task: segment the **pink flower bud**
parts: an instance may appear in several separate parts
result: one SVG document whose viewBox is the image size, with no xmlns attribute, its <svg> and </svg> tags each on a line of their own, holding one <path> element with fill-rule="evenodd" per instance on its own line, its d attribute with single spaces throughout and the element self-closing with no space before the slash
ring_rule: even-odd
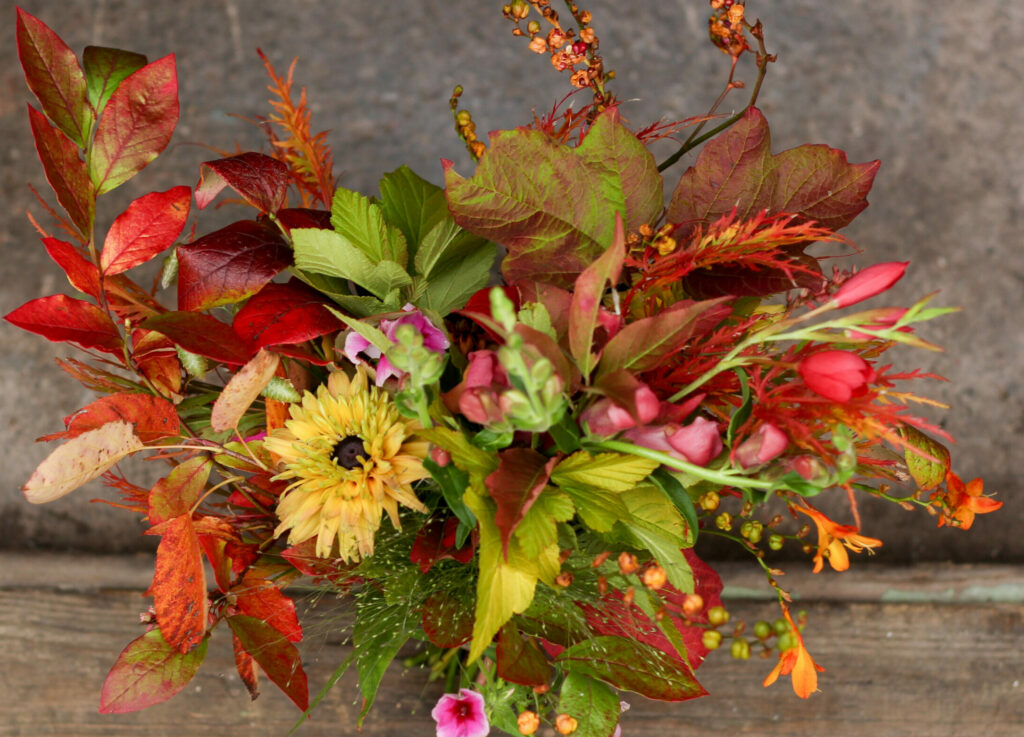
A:
<svg viewBox="0 0 1024 737">
<path fill-rule="evenodd" d="M 630 428 L 635 427 L 637 423 L 627 410 L 608 398 L 602 398 L 585 410 L 580 416 L 580 424 L 587 427 L 590 433 L 602 436 L 610 436 Z"/>
<path fill-rule="evenodd" d="M 802 455 L 791 458 L 786 461 L 785 466 L 789 471 L 794 471 L 807 481 L 815 482 L 816 481 L 823 482 L 828 476 L 828 470 L 818 458 L 808 455 Z"/>
<path fill-rule="evenodd" d="M 431 446 L 429 453 L 430 457 L 439 467 L 444 467 L 450 464 L 451 460 L 451 456 L 450 452 L 442 448 L 435 446 Z"/>
<path fill-rule="evenodd" d="M 735 457 L 740 466 L 747 468 L 769 462 L 785 451 L 789 443 L 788 436 L 772 423 L 765 423 L 758 429 L 756 433 L 743 442 L 736 450 Z"/>
<path fill-rule="evenodd" d="M 868 388 L 868 384 L 876 378 L 875 372 L 865 360 L 855 353 L 839 350 L 828 350 L 811 355 L 799 363 L 798 370 L 806 385 L 815 393 L 827 399 L 844 403 L 853 397 L 865 394 Z"/>
<path fill-rule="evenodd" d="M 690 424 L 680 428 L 668 436 L 668 443 L 675 450 L 683 455 L 692 463 L 699 466 L 705 466 L 722 451 L 723 446 L 717 424 L 702 417 L 698 417 Z"/>
<path fill-rule="evenodd" d="M 832 299 L 838 307 L 846 307 L 877 295 L 887 290 L 897 282 L 903 275 L 909 262 L 887 262 L 870 266 L 858 272 L 843 283 Z"/>
</svg>

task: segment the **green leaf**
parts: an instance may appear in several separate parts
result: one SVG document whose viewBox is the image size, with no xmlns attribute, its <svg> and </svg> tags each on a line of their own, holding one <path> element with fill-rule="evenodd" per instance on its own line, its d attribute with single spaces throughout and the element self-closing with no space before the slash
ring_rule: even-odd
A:
<svg viewBox="0 0 1024 737">
<path fill-rule="evenodd" d="M 571 497 L 564 492 L 549 487 L 543 490 L 530 507 L 514 530 L 514 535 L 527 556 L 537 558 L 553 546 L 557 547 L 558 537 L 557 522 L 568 522 L 575 515 L 575 507 Z"/>
<path fill-rule="evenodd" d="M 463 496 L 469 487 L 469 475 L 453 464 L 442 467 L 429 458 L 423 461 L 424 466 L 438 484 L 447 505 L 460 522 L 459 532 L 465 530 L 460 539 L 457 534 L 456 547 L 461 546 L 469 532 L 476 528 L 477 522 L 474 514 L 465 503 Z"/>
<path fill-rule="evenodd" d="M 619 540 L 636 547 L 648 550 L 665 570 L 670 583 L 682 592 L 693 592 L 694 584 L 692 570 L 681 551 L 682 547 L 693 547 L 694 533 L 689 530 L 685 522 L 674 506 L 660 489 L 649 485 L 643 485 L 622 494 L 621 500 L 627 512 L 618 522 L 611 535 Z"/>
<path fill-rule="evenodd" d="M 440 316 L 445 316 L 454 310 L 464 307 L 470 297 L 489 283 L 492 269 L 497 255 L 497 245 L 481 240 L 477 246 L 464 256 L 448 259 L 435 268 L 427 279 L 424 293 L 414 301 L 418 307 L 435 310 Z"/>
<path fill-rule="evenodd" d="M 392 291 L 410 285 L 412 280 L 402 267 L 394 261 L 386 260 L 375 263 L 362 251 L 341 235 L 331 230 L 298 228 L 291 231 L 295 256 L 295 267 L 303 271 L 351 280 L 363 287 L 385 302 Z"/>
<path fill-rule="evenodd" d="M 662 183 L 652 156 L 638 139 L 619 120 L 617 111 L 610 109 L 598 116 L 583 142 L 575 149 L 553 142 L 544 132 L 523 128 L 493 134 L 490 146 L 470 180 L 457 175 L 447 162 L 445 173 L 449 206 L 457 223 L 474 234 L 506 246 L 509 252 L 501 268 L 507 284 L 526 277 L 569 288 L 579 273 L 613 243 L 616 215 L 621 215 L 627 231 L 657 219 L 662 209 Z"/>
<path fill-rule="evenodd" d="M 100 702 L 99 712 L 103 714 L 133 712 L 164 701 L 182 690 L 193 677 L 206 655 L 209 638 L 205 638 L 189 653 L 182 653 L 164 641 L 159 629 L 152 629 L 131 642 L 118 657 L 103 685 Z"/>
<path fill-rule="evenodd" d="M 926 491 L 935 488 L 945 480 L 947 470 L 950 468 L 950 453 L 945 446 L 910 425 L 903 425 L 899 430 L 899 434 L 907 445 L 904 451 L 904 455 L 910 474 L 921 490 Z"/>
<path fill-rule="evenodd" d="M 752 410 L 752 403 L 748 379 L 745 371 L 737 367 L 734 371 L 740 383 L 740 394 L 741 404 L 735 411 L 730 419 L 727 431 L 727 440 L 726 445 L 732 448 L 734 435 L 740 427 L 746 422 Z"/>
<path fill-rule="evenodd" d="M 365 589 L 358 599 L 356 618 L 352 638 L 360 688 L 364 701 L 357 725 L 361 727 L 362 721 L 372 706 L 380 683 L 388 666 L 411 635 L 407 628 L 407 622 L 411 621 L 408 616 L 408 606 L 404 604 L 388 605 L 380 592 L 372 589 Z"/>
<path fill-rule="evenodd" d="M 570 671 L 566 677 L 561 688 L 557 711 L 574 717 L 577 721 L 576 737 L 610 737 L 619 721 L 620 705 L 617 695 L 606 684 L 593 679 L 579 671 Z"/>
<path fill-rule="evenodd" d="M 83 64 L 87 87 L 88 100 L 98 115 L 102 111 L 110 97 L 122 81 L 133 73 L 147 64 L 147 58 L 143 55 L 118 49 L 94 46 L 86 46 L 83 55 Z"/>
<path fill-rule="evenodd" d="M 617 522 L 626 516 L 627 510 L 621 499 L 621 493 L 589 486 L 582 484 L 567 485 L 561 488 L 572 498 L 578 514 L 588 528 L 596 532 L 605 533 L 611 531 Z"/>
<path fill-rule="evenodd" d="M 562 460 L 551 472 L 551 481 L 560 486 L 569 485 L 591 487 L 617 492 L 625 491 L 633 488 L 650 474 L 659 464 L 655 461 L 641 457 L 615 453 L 603 453 L 592 455 L 585 451 L 580 451 Z"/>
<path fill-rule="evenodd" d="M 335 231 L 368 257 L 372 263 L 378 264 L 384 261 L 391 261 L 404 268 L 408 260 L 406 240 L 401 231 L 386 222 L 381 208 L 359 193 L 339 187 L 334 194 L 331 211 L 331 224 Z"/>
<path fill-rule="evenodd" d="M 404 165 L 396 170 L 385 175 L 379 183 L 382 201 L 381 207 L 388 222 L 402 231 L 414 259 L 419 259 L 419 250 L 422 246 L 425 236 L 441 222 L 451 219 L 443 189 L 419 176 L 408 167 Z M 417 272 L 421 274 L 427 273 L 417 265 Z"/>
<path fill-rule="evenodd" d="M 676 508 L 682 515 L 690 534 L 695 542 L 699 531 L 698 516 L 691 496 L 679 481 L 669 471 L 662 467 L 653 472 L 650 477 L 651 481 L 670 499 Z"/>
<path fill-rule="evenodd" d="M 417 430 L 417 435 L 450 453 L 454 464 L 482 484 L 485 477 L 498 467 L 498 459 L 496 455 L 474 446 L 464 434 L 447 428 L 439 427 Z"/>
<path fill-rule="evenodd" d="M 667 701 L 680 701 L 698 697 L 707 693 L 697 681 L 688 666 L 680 660 L 673 658 L 653 647 L 634 640 L 615 636 L 600 636 L 586 640 L 564 650 L 556 660 L 566 671 L 599 679 L 621 689 L 635 692 L 648 698 Z"/>
<path fill-rule="evenodd" d="M 491 497 L 498 506 L 494 521 L 500 533 L 503 545 L 506 550 L 513 532 L 539 496 L 547 483 L 550 470 L 547 458 L 535 450 L 528 448 L 510 448 L 499 453 L 499 467 L 485 478 L 485 484 Z"/>
</svg>

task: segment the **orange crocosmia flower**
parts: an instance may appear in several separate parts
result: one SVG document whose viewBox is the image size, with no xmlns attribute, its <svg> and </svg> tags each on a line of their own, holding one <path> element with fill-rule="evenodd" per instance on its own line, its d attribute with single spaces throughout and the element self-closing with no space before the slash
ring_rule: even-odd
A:
<svg viewBox="0 0 1024 737">
<path fill-rule="evenodd" d="M 939 518 L 938 527 L 947 524 L 967 530 L 972 526 L 976 514 L 983 514 L 995 511 L 1002 506 L 1002 502 L 982 495 L 983 489 L 983 482 L 981 478 L 977 478 L 965 484 L 960 477 L 948 470 L 946 477 L 946 486 L 947 490 L 943 501 L 946 513 Z"/>
<path fill-rule="evenodd" d="M 837 571 L 846 571 L 849 567 L 849 558 L 846 548 L 858 554 L 866 549 L 870 551 L 882 545 L 881 540 L 858 534 L 858 527 L 838 524 L 816 509 L 808 505 L 806 506 L 796 506 L 795 509 L 811 517 L 817 527 L 818 535 L 818 549 L 814 559 L 814 574 L 823 568 L 824 558 L 827 557 L 832 568 Z"/>
<path fill-rule="evenodd" d="M 767 687 L 773 684 L 779 676 L 792 674 L 792 684 L 795 694 L 802 698 L 807 698 L 817 690 L 817 672 L 823 672 L 825 668 L 815 663 L 806 649 L 799 630 L 793 621 L 787 608 L 783 607 L 783 613 L 790 626 L 797 643 L 794 647 L 780 652 L 778 663 L 763 682 L 763 686 Z"/>
</svg>

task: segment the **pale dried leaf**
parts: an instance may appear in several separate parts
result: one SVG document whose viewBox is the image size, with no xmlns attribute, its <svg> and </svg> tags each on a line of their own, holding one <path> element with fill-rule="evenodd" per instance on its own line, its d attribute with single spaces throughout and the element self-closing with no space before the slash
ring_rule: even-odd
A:
<svg viewBox="0 0 1024 737">
<path fill-rule="evenodd" d="M 262 349 L 252 359 L 235 374 L 224 388 L 214 404 L 211 415 L 210 425 L 214 431 L 221 432 L 235 427 L 240 419 L 270 381 L 278 367 L 280 360 L 278 354 Z"/>
</svg>

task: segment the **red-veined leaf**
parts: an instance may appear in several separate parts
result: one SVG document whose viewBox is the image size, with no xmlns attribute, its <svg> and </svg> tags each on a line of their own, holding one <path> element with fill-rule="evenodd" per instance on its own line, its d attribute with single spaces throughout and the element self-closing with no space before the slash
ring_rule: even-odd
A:
<svg viewBox="0 0 1024 737">
<path fill-rule="evenodd" d="M 154 577 L 149 593 L 153 596 L 156 619 L 165 640 L 181 652 L 187 652 L 204 639 L 207 623 L 208 601 L 202 555 L 190 511 L 151 527 L 146 533 L 160 535 L 161 539 L 157 549 Z"/>
<path fill-rule="evenodd" d="M 290 178 L 288 167 L 284 163 L 264 154 L 253 152 L 248 152 L 204 163 L 200 167 L 200 179 L 195 192 L 197 207 L 203 210 L 225 186 L 229 186 L 251 205 L 264 213 L 275 213 L 283 204 Z"/>
<path fill-rule="evenodd" d="M 178 119 L 178 106 L 176 68 L 173 55 L 168 55 L 145 66 L 124 79 L 110 97 L 96 130 L 89 158 L 89 172 L 97 195 L 108 192 L 132 177 L 159 155 L 169 143 Z"/>
<path fill-rule="evenodd" d="M 500 533 L 503 549 L 507 553 L 509 541 L 514 530 L 547 484 L 551 469 L 558 459 L 548 459 L 538 452 L 529 448 L 512 448 L 499 452 L 499 467 L 485 478 L 485 483 L 491 496 L 497 504 L 497 511 L 494 521 Z"/>
<path fill-rule="evenodd" d="M 253 701 L 259 696 L 258 675 L 255 659 L 245 650 L 237 635 L 232 632 L 232 640 L 236 669 L 240 678 L 246 687 Z"/>
<path fill-rule="evenodd" d="M 173 518 L 190 514 L 192 509 L 203 493 L 212 468 L 212 460 L 205 456 L 196 456 L 183 462 L 170 471 L 167 477 L 157 481 L 148 496 L 148 518 L 151 525 L 157 525 Z"/>
<path fill-rule="evenodd" d="M 246 652 L 252 656 L 272 681 L 304 712 L 308 707 L 308 691 L 307 678 L 297 649 L 284 636 L 271 626 L 259 619 L 245 615 L 234 615 L 226 617 L 226 621 Z"/>
<path fill-rule="evenodd" d="M 234 374 L 217 398 L 213 406 L 210 418 L 210 426 L 214 431 L 219 432 L 234 428 L 248 409 L 275 374 L 280 363 L 280 359 L 278 355 L 261 348 L 253 358 Z"/>
<path fill-rule="evenodd" d="M 465 602 L 446 592 L 439 591 L 430 595 L 424 603 L 421 619 L 423 629 L 429 640 L 438 647 L 449 648 L 458 647 L 469 642 L 472 638 L 473 624 L 473 604 Z"/>
<path fill-rule="evenodd" d="M 105 275 L 120 273 L 146 262 L 173 244 L 184 226 L 189 212 L 191 195 L 189 187 L 177 186 L 165 192 L 151 192 L 133 201 L 124 212 L 115 219 L 107 235 L 100 257 L 100 265 Z"/>
<path fill-rule="evenodd" d="M 54 342 L 74 342 L 85 348 L 99 350 L 119 356 L 123 355 L 123 340 L 121 334 L 106 313 L 90 303 L 64 295 L 54 295 L 29 301 L 4 317 L 7 321 L 23 329 L 40 335 Z"/>
<path fill-rule="evenodd" d="M 844 227 L 867 206 L 866 196 L 879 166 L 879 161 L 849 165 L 844 152 L 821 145 L 805 145 L 772 155 L 768 123 L 758 109 L 750 107 L 740 121 L 705 146 L 694 165 L 683 174 L 668 207 L 667 220 L 672 223 L 709 223 L 729 213 L 736 207 L 739 219 L 746 219 L 766 208 L 769 213 L 790 212 L 834 230 Z"/>
<path fill-rule="evenodd" d="M 98 399 L 64 418 L 66 430 L 41 437 L 41 441 L 73 438 L 111 422 L 121 420 L 132 424 L 139 439 L 145 443 L 177 435 L 179 431 L 179 419 L 175 406 L 161 397 L 139 393 L 120 393 Z"/>
<path fill-rule="evenodd" d="M 85 148 L 94 120 L 94 113 L 87 100 L 85 76 L 74 53 L 61 38 L 37 18 L 18 8 L 17 13 L 17 39 L 18 55 L 24 70 L 27 84 L 39 101 L 45 113 L 78 147 Z"/>
<path fill-rule="evenodd" d="M 556 660 L 566 671 L 578 673 L 602 680 L 620 689 L 632 691 L 651 699 L 667 701 L 681 701 L 706 695 L 706 690 L 698 683 L 688 665 L 682 661 L 671 657 L 651 646 L 625 637 L 607 636 L 589 638 L 562 651 Z"/>
<path fill-rule="evenodd" d="M 97 478 L 123 458 L 145 447 L 136 435 L 131 424 L 123 421 L 113 421 L 72 439 L 57 448 L 38 466 L 22 489 L 29 503 L 45 503 L 60 498 L 85 483 Z"/>
<path fill-rule="evenodd" d="M 63 133 L 51 125 L 44 116 L 28 105 L 30 124 L 36 149 L 40 158 L 46 178 L 56 194 L 57 199 L 81 234 L 86 237 L 91 233 L 95 210 L 95 201 L 85 162 L 80 158 L 77 146 Z"/>
<path fill-rule="evenodd" d="M 125 78 L 146 65 L 148 59 L 143 55 L 118 49 L 93 46 L 87 46 L 83 53 L 83 64 L 87 89 L 87 99 L 99 116 L 114 91 Z"/>
<path fill-rule="evenodd" d="M 255 349 L 229 326 L 208 315 L 199 312 L 167 312 L 147 319 L 140 324 L 142 328 L 159 332 L 186 350 L 230 365 L 243 365 L 255 354 Z"/>
<path fill-rule="evenodd" d="M 254 294 L 292 263 L 292 254 L 278 230 L 254 221 L 239 221 L 177 249 L 179 265 L 178 282 L 178 305 L 181 310 L 203 310 L 222 305 L 238 302 Z"/>
<path fill-rule="evenodd" d="M 206 655 L 208 640 L 204 639 L 198 646 L 189 652 L 183 653 L 170 646 L 162 637 L 159 629 L 153 629 L 130 643 L 121 653 L 104 682 L 100 703 L 99 712 L 105 714 L 137 711 L 169 699 L 183 689 L 195 674 Z"/>
<path fill-rule="evenodd" d="M 238 334 L 260 347 L 287 344 L 297 344 L 342 329 L 344 325 L 327 309 L 328 301 L 318 292 L 294 280 L 284 284 L 270 283 L 248 300 L 235 316 L 233 327 Z"/>
<path fill-rule="evenodd" d="M 513 623 L 506 623 L 499 632 L 496 649 L 496 666 L 498 675 L 504 680 L 528 686 L 546 686 L 554 671 L 547 658 L 533 640 L 524 637 Z"/>
<path fill-rule="evenodd" d="M 466 565 L 473 558 L 477 534 L 471 534 L 461 547 L 455 547 L 456 535 L 460 523 L 458 517 L 449 517 L 445 519 L 435 516 L 420 528 L 410 552 L 410 561 L 419 565 L 421 573 L 425 574 L 441 560 L 451 559 Z"/>
<path fill-rule="evenodd" d="M 294 602 L 282 592 L 276 584 L 250 570 L 244 576 L 241 582 L 233 588 L 239 610 L 243 614 L 257 618 L 268 624 L 292 642 L 300 642 L 303 636 L 302 629 L 297 616 Z"/>
</svg>

